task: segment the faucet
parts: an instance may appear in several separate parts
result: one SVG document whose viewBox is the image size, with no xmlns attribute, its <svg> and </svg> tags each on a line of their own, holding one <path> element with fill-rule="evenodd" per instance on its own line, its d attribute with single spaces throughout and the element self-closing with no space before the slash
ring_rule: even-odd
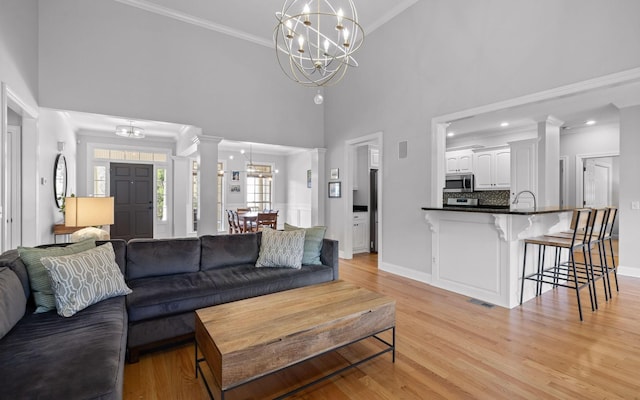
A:
<svg viewBox="0 0 640 400">
<path fill-rule="evenodd" d="M 532 191 L 528 190 L 523 190 L 519 192 L 518 192 L 515 197 L 512 203 L 513 205 L 518 204 L 518 201 L 521 194 L 526 193 L 530 193 L 533 198 L 534 207 L 533 208 L 535 212 L 537 207 L 536 204 L 536 199 L 535 195 Z"/>
</svg>

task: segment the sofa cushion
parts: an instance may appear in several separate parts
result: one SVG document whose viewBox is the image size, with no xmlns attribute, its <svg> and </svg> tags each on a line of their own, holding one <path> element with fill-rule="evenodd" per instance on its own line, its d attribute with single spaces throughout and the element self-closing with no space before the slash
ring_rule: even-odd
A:
<svg viewBox="0 0 640 400">
<path fill-rule="evenodd" d="M 2 339 L 24 315 L 26 310 L 26 298 L 20 281 L 16 274 L 11 269 L 4 267 L 0 267 L 0 339 Z"/>
<path fill-rule="evenodd" d="M 127 280 L 147 277 L 160 276 L 198 271 L 200 268 L 200 240 L 197 238 L 180 238 L 178 239 L 133 239 L 128 242 L 127 249 L 127 261 L 126 276 Z"/>
<path fill-rule="evenodd" d="M 65 317 L 73 316 L 77 312 L 100 301 L 113 297 L 129 294 L 131 291 L 124 282 L 124 278 L 115 260 L 115 254 L 111 243 L 107 243 L 96 248 L 72 255 L 53 257 L 43 257 L 41 261 L 47 270 L 51 279 L 51 284 L 55 295 L 56 307 L 58 314 Z"/>
<path fill-rule="evenodd" d="M 23 399 L 122 399 L 124 362 L 127 338 L 125 297 L 116 297 L 93 305 L 69 318 L 64 318 L 55 313 L 27 314 L 0 342 L 0 373 L 1 389 L 0 398 Z"/>
<path fill-rule="evenodd" d="M 323 240 L 326 230 L 326 226 L 316 226 L 308 228 L 302 228 L 284 223 L 284 230 L 287 231 L 301 229 L 305 229 L 305 234 L 304 249 L 302 261 L 302 265 L 318 265 L 322 264 L 320 257 L 321 249 L 323 244 Z"/>
<path fill-rule="evenodd" d="M 44 266 L 40 260 L 43 257 L 69 255 L 84 251 L 95 247 L 95 240 L 88 240 L 63 247 L 31 248 L 23 247 L 18 247 L 18 251 L 27 268 L 30 284 L 34 297 L 35 302 L 37 307 L 35 312 L 38 313 L 50 311 L 55 309 L 55 299 L 53 293 L 49 276 Z"/>
<path fill-rule="evenodd" d="M 197 309 L 246 298 L 333 280 L 333 268 L 322 265 L 304 266 L 300 269 L 284 268 L 255 268 L 254 264 L 239 264 L 200 272 L 167 276 L 137 279 L 127 282 L 133 291 L 126 297 L 130 322 L 143 320 L 193 311 Z"/>
<path fill-rule="evenodd" d="M 258 267 L 286 267 L 299 269 L 302 265 L 302 261 L 304 250 L 304 244 L 305 230 L 282 231 L 278 231 L 264 226 L 262 233 L 262 238 L 259 256 L 255 266 Z"/>
<path fill-rule="evenodd" d="M 251 234 L 233 235 L 207 235 L 200 237 L 201 243 L 201 258 L 200 267 L 203 271 L 226 266 L 238 264 L 255 264 L 259 254 L 261 233 L 249 233 Z"/>
</svg>

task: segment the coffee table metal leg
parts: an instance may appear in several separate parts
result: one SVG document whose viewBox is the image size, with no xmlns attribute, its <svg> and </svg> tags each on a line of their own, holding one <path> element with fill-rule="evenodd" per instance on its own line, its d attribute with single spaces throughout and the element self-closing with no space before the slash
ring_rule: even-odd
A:
<svg viewBox="0 0 640 400">
<path fill-rule="evenodd" d="M 280 400 L 302 391 L 321 382 L 332 378 L 350 369 L 354 368 L 375 358 L 388 352 L 392 352 L 392 362 L 395 363 L 396 325 L 369 336 L 376 339 L 389 347 L 356 362 L 348 365 L 340 369 L 306 384 L 275 398 L 274 400 Z M 198 345 L 196 340 L 195 345 L 195 357 L 196 379 L 199 371 L 210 398 L 215 400 L 215 398 L 200 366 L 201 362 L 206 361 L 204 357 L 199 359 L 198 356 Z M 377 336 L 378 334 L 389 330 L 390 328 L 392 332 L 392 339 L 391 343 Z M 239 385 L 234 386 L 227 389 L 230 390 L 260 378 L 260 377 L 245 382 Z M 340 347 L 344 347 L 363 340 L 368 337 L 364 337 Z M 220 400 L 224 400 L 225 396 L 225 390 L 220 389 Z M 327 351 L 323 354 L 338 350 L 338 348 Z"/>
</svg>

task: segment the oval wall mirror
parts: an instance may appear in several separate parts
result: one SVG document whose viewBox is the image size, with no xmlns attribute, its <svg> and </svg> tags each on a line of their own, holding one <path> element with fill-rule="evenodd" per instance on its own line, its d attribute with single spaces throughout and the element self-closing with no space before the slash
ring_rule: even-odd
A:
<svg viewBox="0 0 640 400">
<path fill-rule="evenodd" d="M 65 156 L 61 154 L 58 154 L 55 161 L 54 168 L 54 197 L 58 208 L 61 208 L 67 191 L 67 168 Z"/>
</svg>

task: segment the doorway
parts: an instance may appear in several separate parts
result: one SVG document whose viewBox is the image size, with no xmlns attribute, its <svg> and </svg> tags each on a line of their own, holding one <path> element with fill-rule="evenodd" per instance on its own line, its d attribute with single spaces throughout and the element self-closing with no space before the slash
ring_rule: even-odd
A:
<svg viewBox="0 0 640 400">
<path fill-rule="evenodd" d="M 153 238 L 153 213 L 154 209 L 153 200 L 153 165 L 143 164 L 110 163 L 110 195 L 114 197 L 114 224 L 111 228 L 111 238 L 129 240 L 135 238 Z"/>
<path fill-rule="evenodd" d="M 365 182 L 368 188 L 371 184 L 371 169 L 377 169 L 374 175 L 377 182 L 375 196 L 376 201 L 372 203 L 370 190 L 366 190 L 362 200 L 367 202 L 368 212 L 373 203 L 375 211 L 369 215 L 367 232 L 370 240 L 365 245 L 366 251 L 376 250 L 379 254 L 377 265 L 379 266 L 382 261 L 383 243 L 382 226 L 383 222 L 382 211 L 383 207 L 382 198 L 382 180 L 384 160 L 383 151 L 383 132 L 376 133 L 345 141 L 345 173 L 343 178 L 344 184 L 343 196 L 345 197 L 344 218 L 344 243 L 341 253 L 341 258 L 352 259 L 354 251 L 354 203 L 354 189 L 359 188 L 357 176 L 358 169 L 356 164 L 358 159 L 358 150 L 364 147 L 376 149 L 374 164 L 378 168 L 369 168 L 372 162 L 369 161 L 367 170 L 363 173 L 360 181 Z M 375 240 L 372 248 L 371 237 Z"/>
<path fill-rule="evenodd" d="M 22 243 L 21 238 L 21 195 L 22 191 L 21 186 L 21 126 L 17 125 L 8 125 L 6 132 L 2 134 L 3 163 L 2 167 L 3 173 L 3 211 L 2 216 L 3 232 L 2 249 L 4 250 L 17 248 Z M 21 124 L 21 118 L 14 112 L 10 109 L 8 109 L 9 120 L 13 123 Z"/>
</svg>

